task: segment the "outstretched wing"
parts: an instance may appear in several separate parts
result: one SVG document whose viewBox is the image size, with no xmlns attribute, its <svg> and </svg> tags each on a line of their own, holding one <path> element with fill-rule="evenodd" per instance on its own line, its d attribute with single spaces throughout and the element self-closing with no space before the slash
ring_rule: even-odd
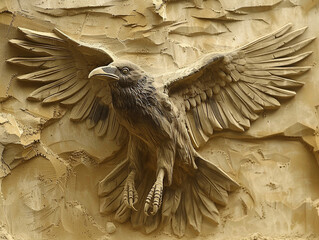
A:
<svg viewBox="0 0 319 240">
<path fill-rule="evenodd" d="M 302 86 L 304 84 L 293 80 L 289 77 L 304 73 L 312 67 L 308 66 L 295 66 L 294 64 L 309 56 L 312 52 L 304 52 L 297 54 L 296 52 L 310 43 L 314 38 L 288 44 L 304 33 L 306 27 L 291 32 L 291 23 L 274 32 L 260 38 L 232 52 L 223 54 L 210 54 L 203 58 L 194 65 L 175 74 L 173 79 L 169 79 L 165 86 L 171 99 L 176 99 L 183 103 L 187 117 L 186 122 L 189 134 L 196 148 L 207 142 L 214 131 L 227 129 L 237 131 L 244 131 L 250 127 L 251 122 L 257 119 L 261 111 L 265 109 L 276 109 L 280 107 L 279 99 L 285 99 L 296 95 L 294 88 Z"/>
<path fill-rule="evenodd" d="M 37 69 L 25 75 L 18 76 L 19 80 L 24 81 L 41 83 L 43 85 L 38 88 L 29 95 L 28 99 L 45 103 L 49 103 L 58 102 L 64 105 L 69 105 L 73 108 L 69 117 L 73 120 L 80 121 L 85 120 L 87 124 L 88 128 L 95 128 L 95 132 L 99 136 L 107 135 L 111 139 L 119 141 L 123 144 L 126 139 L 127 132 L 118 122 L 113 111 L 108 85 L 100 81 L 92 81 L 88 79 L 89 72 L 99 66 L 107 65 L 113 61 L 111 55 L 101 48 L 96 48 L 77 41 L 69 37 L 55 28 L 52 33 L 35 31 L 23 28 L 19 28 L 25 37 L 25 40 L 17 39 L 10 40 L 10 43 L 31 53 L 32 57 L 18 57 L 7 60 L 7 62 L 24 66 L 31 67 Z"/>
</svg>

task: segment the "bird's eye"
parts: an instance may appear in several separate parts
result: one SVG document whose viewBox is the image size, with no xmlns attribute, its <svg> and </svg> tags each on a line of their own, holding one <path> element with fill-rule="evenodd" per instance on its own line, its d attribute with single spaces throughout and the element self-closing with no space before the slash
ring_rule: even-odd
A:
<svg viewBox="0 0 319 240">
<path fill-rule="evenodd" d="M 122 68 L 122 72 L 125 74 L 128 74 L 129 73 L 129 69 L 127 67 L 123 67 L 125 68 Z"/>
</svg>

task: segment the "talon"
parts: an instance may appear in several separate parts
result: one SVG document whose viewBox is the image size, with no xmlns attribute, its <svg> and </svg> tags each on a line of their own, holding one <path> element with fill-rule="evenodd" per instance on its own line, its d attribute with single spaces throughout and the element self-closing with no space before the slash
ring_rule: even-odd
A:
<svg viewBox="0 0 319 240">
<path fill-rule="evenodd" d="M 144 213 L 148 216 L 149 216 L 148 212 L 150 205 L 150 204 L 146 202 L 144 209 Z"/>
<path fill-rule="evenodd" d="M 129 190 L 129 195 L 128 200 L 130 207 L 133 203 L 133 191 L 130 187 Z"/>
<path fill-rule="evenodd" d="M 151 214 L 154 215 L 156 214 L 158 210 L 158 206 L 156 205 L 154 206 L 153 207 L 153 212 L 152 210 Z"/>
<path fill-rule="evenodd" d="M 129 206 L 135 211 L 137 211 L 137 210 L 134 206 L 133 204 Z"/>
<path fill-rule="evenodd" d="M 144 210 L 145 213 L 148 217 L 149 215 L 149 210 L 151 206 L 152 208 L 151 214 L 154 215 L 157 213 L 160 207 L 162 202 L 163 184 L 162 180 L 158 181 L 155 182 L 148 195 L 146 199 Z"/>
<path fill-rule="evenodd" d="M 149 216 L 148 210 L 149 210 L 153 196 L 154 188 L 154 186 L 153 186 L 150 191 L 146 199 L 145 208 L 144 206 L 144 211 L 147 216 Z"/>
<path fill-rule="evenodd" d="M 155 188 L 156 188 L 153 201 L 153 211 L 150 213 L 153 215 L 155 215 L 157 212 L 161 204 L 162 200 L 162 194 L 163 188 L 161 186 L 161 182 L 160 184 L 158 183 L 156 184 L 155 182 L 156 186 Z"/>
<path fill-rule="evenodd" d="M 134 188 L 134 198 L 133 205 L 137 203 L 138 199 L 138 194 L 136 190 Z"/>
<path fill-rule="evenodd" d="M 128 206 L 127 190 L 127 185 L 125 184 L 123 192 L 123 199 L 124 203 Z"/>
<path fill-rule="evenodd" d="M 134 190 L 133 199 L 130 200 L 132 200 L 132 204 L 130 205 L 133 210 L 136 211 L 138 210 L 134 207 L 134 204 L 136 204 L 138 200 L 138 195 L 136 189 L 135 191 L 135 187 Z"/>
<path fill-rule="evenodd" d="M 132 208 L 133 202 L 133 201 L 130 197 L 129 202 L 129 204 Z"/>
<path fill-rule="evenodd" d="M 123 200 L 125 204 L 128 208 L 131 208 L 136 211 L 138 210 L 134 207 L 134 205 L 138 200 L 138 196 L 137 192 L 135 188 L 134 178 L 135 176 L 135 172 L 132 171 L 128 176 L 126 182 L 124 186 L 123 193 Z"/>
</svg>

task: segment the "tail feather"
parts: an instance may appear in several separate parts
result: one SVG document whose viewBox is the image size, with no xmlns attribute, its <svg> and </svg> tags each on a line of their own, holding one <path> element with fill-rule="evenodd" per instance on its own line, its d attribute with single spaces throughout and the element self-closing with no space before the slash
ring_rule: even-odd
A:
<svg viewBox="0 0 319 240">
<path fill-rule="evenodd" d="M 240 186 L 229 176 L 223 171 L 213 164 L 201 157 L 197 156 L 196 159 L 197 168 L 194 175 L 187 175 L 182 185 L 173 184 L 164 188 L 161 214 L 158 213 L 153 216 L 147 216 L 144 212 L 144 205 L 148 194 L 154 182 L 149 179 L 155 179 L 155 172 L 147 171 L 138 184 L 136 182 L 139 199 L 135 206 L 138 211 L 133 211 L 125 206 L 123 199 L 123 189 L 126 178 L 128 174 L 128 162 L 125 161 L 116 167 L 106 178 L 102 180 L 99 186 L 99 194 L 101 202 L 100 211 L 106 213 L 115 212 L 115 219 L 120 222 L 124 222 L 130 219 L 133 227 L 143 229 L 147 233 L 152 232 L 159 228 L 161 224 L 170 224 L 174 234 L 180 237 L 184 235 L 188 223 L 196 232 L 200 232 L 203 219 L 204 217 L 215 223 L 219 223 L 220 219 L 219 212 L 216 204 L 223 206 L 227 204 L 229 192 L 234 190 Z M 182 169 L 176 169 L 176 171 L 185 171 Z"/>
<path fill-rule="evenodd" d="M 182 192 L 180 188 L 176 189 L 172 189 L 168 188 L 165 192 L 163 199 L 162 212 L 162 216 L 165 217 L 170 217 L 175 214 L 179 206 L 181 199 L 181 194 Z"/>
<path fill-rule="evenodd" d="M 220 205 L 224 206 L 227 204 L 228 194 L 226 190 L 217 184 L 208 177 L 199 171 L 197 175 L 196 180 L 198 184 L 198 186 L 203 192 L 206 196 L 207 196 L 213 201 Z"/>
<path fill-rule="evenodd" d="M 212 221 L 218 224 L 220 219 L 218 210 L 214 202 L 209 198 L 206 195 L 200 188 L 194 186 L 193 191 L 194 196 L 197 196 L 197 203 L 201 212 L 203 216 Z"/>
<path fill-rule="evenodd" d="M 123 188 L 127 175 L 128 161 L 126 160 L 121 163 L 112 171 L 101 181 L 100 182 L 98 188 L 98 194 L 100 198 L 100 213 L 107 214 L 111 213 L 119 209 L 121 206 L 123 202 Z"/>
<path fill-rule="evenodd" d="M 185 193 L 182 193 L 181 198 L 181 200 L 176 212 L 172 217 L 172 229 L 174 234 L 180 237 L 182 237 L 185 233 L 187 221 L 185 207 Z"/>
<path fill-rule="evenodd" d="M 199 207 L 196 197 L 197 194 L 194 194 L 193 188 L 194 190 L 194 185 L 192 184 L 191 183 L 186 192 L 185 190 L 186 195 L 185 198 L 186 196 L 185 208 L 187 216 L 187 220 L 188 222 L 197 233 L 199 233 L 201 230 L 202 218 L 202 214 L 199 208 Z"/>
<path fill-rule="evenodd" d="M 179 236 L 183 236 L 179 233 L 183 232 L 183 225 L 185 225 L 181 222 L 179 208 L 180 210 L 181 201 L 183 201 L 182 192 L 181 188 L 174 189 L 168 188 L 165 191 L 163 198 L 162 211 L 162 225 L 165 226 L 171 226 L 174 233 Z"/>
<path fill-rule="evenodd" d="M 220 222 L 220 218 L 218 209 L 215 204 L 218 204 L 224 206 L 227 204 L 229 191 L 234 190 L 239 186 L 234 180 L 223 171 L 213 164 L 201 157 L 197 157 L 197 162 L 196 163 L 198 167 L 194 176 L 186 179 L 182 186 L 178 188 L 174 188 L 167 187 L 164 194 L 162 209 L 162 218 L 164 224 L 170 222 L 174 233 L 180 237 L 184 235 L 187 223 L 197 232 L 201 232 L 201 225 L 204 217 L 217 224 Z"/>
<path fill-rule="evenodd" d="M 200 172 L 205 175 L 214 182 L 219 185 L 223 188 L 228 191 L 233 191 L 239 187 L 238 183 L 222 170 L 216 166 L 212 163 L 201 157 L 197 157 L 197 161 L 196 163 Z"/>
<path fill-rule="evenodd" d="M 117 210 L 114 217 L 115 220 L 120 223 L 124 223 L 124 222 L 128 221 L 131 216 L 131 209 L 127 207 L 124 203 L 123 199 L 122 198 L 121 204 Z"/>
<path fill-rule="evenodd" d="M 159 214 L 147 216 L 144 214 L 145 215 L 144 220 L 144 228 L 146 233 L 148 234 L 154 231 L 158 228 L 160 223 L 161 223 L 160 216 Z"/>
<path fill-rule="evenodd" d="M 114 190 L 106 196 L 102 198 L 100 198 L 100 212 L 105 214 L 109 214 L 117 210 L 121 205 L 123 198 L 123 185 L 120 185 Z"/>
<path fill-rule="evenodd" d="M 101 197 L 109 195 L 115 189 L 123 183 L 127 177 L 128 173 L 128 167 L 129 163 L 127 159 L 126 160 L 122 162 L 115 168 L 101 181 L 100 182 L 98 188 L 98 195 Z"/>
</svg>

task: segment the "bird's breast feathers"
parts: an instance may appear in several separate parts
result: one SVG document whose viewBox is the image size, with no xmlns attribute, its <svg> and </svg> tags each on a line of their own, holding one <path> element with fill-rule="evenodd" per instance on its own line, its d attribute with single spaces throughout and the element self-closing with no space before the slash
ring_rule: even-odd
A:
<svg viewBox="0 0 319 240">
<path fill-rule="evenodd" d="M 168 115 L 165 111 L 167 111 L 161 104 L 156 90 L 151 83 L 150 83 L 139 86 L 135 86 L 123 88 L 119 86 L 114 86 L 112 90 L 112 98 L 113 106 L 120 122 L 129 132 L 141 138 L 145 141 L 149 141 L 154 142 L 154 144 L 167 138 L 171 138 L 172 133 L 169 122 Z"/>
</svg>

